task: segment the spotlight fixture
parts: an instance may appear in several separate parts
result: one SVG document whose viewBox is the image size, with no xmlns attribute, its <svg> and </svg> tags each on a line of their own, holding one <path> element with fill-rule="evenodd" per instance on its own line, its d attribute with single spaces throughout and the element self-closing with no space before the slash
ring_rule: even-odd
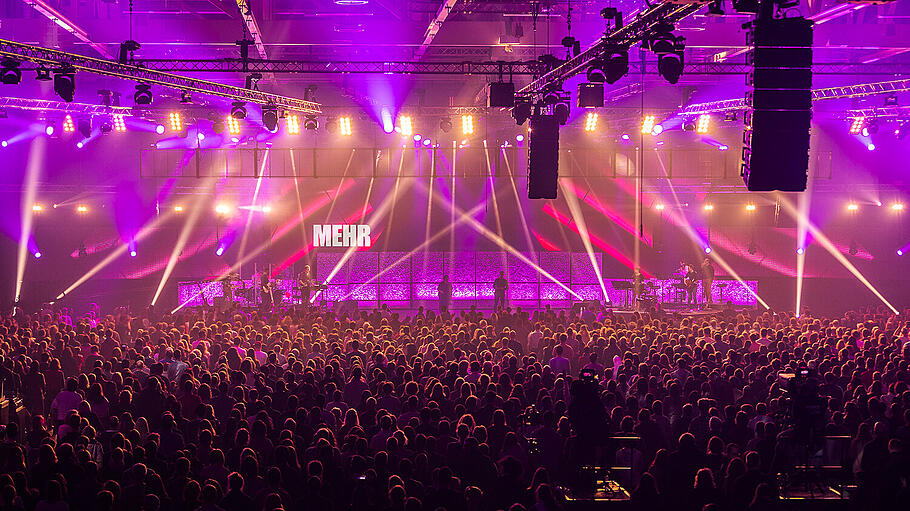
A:
<svg viewBox="0 0 910 511">
<path fill-rule="evenodd" d="M 183 130 L 183 125 L 181 115 L 179 112 L 171 112 L 169 115 L 170 129 L 174 132 L 179 132 Z"/>
<path fill-rule="evenodd" d="M 41 212 L 43 209 L 43 207 L 39 204 L 34 204 L 32 207 L 32 211 L 38 213 L 36 212 Z"/>
<path fill-rule="evenodd" d="M 865 122 L 865 118 L 861 117 L 853 118 L 850 126 L 849 133 L 855 135 L 860 134 L 863 130 Z"/>
<path fill-rule="evenodd" d="M 530 118 L 532 111 L 532 103 L 526 99 L 522 99 L 520 100 L 516 100 L 515 106 L 512 110 L 512 116 L 515 120 L 517 125 L 522 125 Z"/>
<path fill-rule="evenodd" d="M 226 117 L 226 125 L 228 129 L 228 133 L 232 135 L 236 135 L 240 133 L 239 121 L 234 117 L 230 115 Z"/>
<path fill-rule="evenodd" d="M 269 205 L 264 205 L 261 209 L 262 213 L 267 214 L 271 213 L 272 211 L 272 207 Z"/>
<path fill-rule="evenodd" d="M 870 143 L 867 144 L 867 150 L 872 151 L 874 151 L 876 148 L 875 144 L 870 142 Z"/>
<path fill-rule="evenodd" d="M 862 136 L 868 136 L 878 133 L 879 129 L 878 122 L 874 119 L 867 121 L 865 126 L 862 130 Z"/>
<path fill-rule="evenodd" d="M 883 106 L 887 107 L 896 106 L 898 105 L 898 99 L 896 94 L 892 93 L 886 96 L 884 100 Z"/>
<path fill-rule="evenodd" d="M 85 138 L 90 138 L 92 130 L 91 119 L 80 119 L 77 124 L 78 130 L 81 135 Z"/>
<path fill-rule="evenodd" d="M 80 141 L 76 143 L 77 150 L 78 149 L 82 149 L 84 146 L 85 145 L 83 141 Z"/>
<path fill-rule="evenodd" d="M 191 104 L 193 103 L 191 94 L 189 91 L 183 90 L 185 91 L 181 91 L 181 95 L 180 102 L 182 104 Z"/>
<path fill-rule="evenodd" d="M 755 205 L 750 203 L 745 206 L 746 211 L 754 211 L 756 210 L 756 206 Z"/>
<path fill-rule="evenodd" d="M 268 131 L 273 133 L 277 132 L 278 128 L 278 112 L 277 107 L 272 105 L 267 105 L 262 108 L 262 118 L 263 124 Z"/>
<path fill-rule="evenodd" d="M 663 126 L 660 124 L 655 124 L 653 128 L 652 127 L 651 135 L 654 136 L 660 135 L 664 130 Z M 663 142 L 658 142 L 658 146 L 659 145 Z"/>
<path fill-rule="evenodd" d="M 667 23 L 660 23 L 655 28 L 653 35 L 647 41 L 647 48 L 658 56 L 658 72 L 668 82 L 672 84 L 676 84 L 681 76 L 683 71 L 684 63 L 684 57 L 685 39 L 680 36 L 676 36 L 672 34 L 673 26 Z"/>
<path fill-rule="evenodd" d="M 54 92 L 66 102 L 71 102 L 74 100 L 75 90 L 75 72 L 72 67 L 55 70 L 54 75 Z"/>
<path fill-rule="evenodd" d="M 130 252 L 130 257 L 136 257 L 137 255 L 137 251 L 135 249 L 131 249 Z"/>
<path fill-rule="evenodd" d="M 708 203 L 703 206 L 704 211 L 705 211 L 709 212 L 714 210 L 714 205 L 710 203 Z"/>
<path fill-rule="evenodd" d="M 399 123 L 400 131 L 401 135 L 406 137 L 413 135 L 413 126 L 411 117 L 405 115 L 399 117 Z"/>
<path fill-rule="evenodd" d="M 570 108 L 568 102 L 560 102 L 553 106 L 553 115 L 557 121 L 561 126 L 567 124 L 570 113 Z"/>
<path fill-rule="evenodd" d="M 307 115 L 304 120 L 303 126 L 306 131 L 314 131 L 318 129 L 318 121 L 316 115 Z"/>
<path fill-rule="evenodd" d="M 733 122 L 737 121 L 737 114 L 734 110 L 733 112 L 726 112 L 724 115 L 724 121 L 727 122 Z"/>
<path fill-rule="evenodd" d="M 116 132 L 126 132 L 126 127 L 123 114 L 114 114 L 113 117 L 114 128 Z"/>
<path fill-rule="evenodd" d="M 140 83 L 135 86 L 136 90 L 134 94 L 134 103 L 137 105 L 148 105 L 152 104 L 153 98 L 151 90 L 151 85 L 142 83 Z"/>
<path fill-rule="evenodd" d="M 609 48 L 605 51 L 603 65 L 604 80 L 609 84 L 613 84 L 628 73 L 629 69 L 629 60 L 628 51 L 622 48 L 617 47 L 615 48 Z"/>
<path fill-rule="evenodd" d="M 598 59 L 593 61 L 591 66 L 587 69 L 586 73 L 587 81 L 593 83 L 603 83 L 605 80 L 605 74 L 603 69 L 604 65 L 604 61 Z"/>
<path fill-rule="evenodd" d="M 856 241 L 855 240 L 851 240 L 848 250 L 849 255 L 854 256 L 858 255 L 858 245 Z"/>
<path fill-rule="evenodd" d="M 902 249 L 898 249 L 896 252 L 897 255 L 899 256 L 903 256 L 904 254 L 904 253 Z"/>
<path fill-rule="evenodd" d="M 858 204 L 854 203 L 849 203 L 847 206 L 847 210 L 850 211 L 857 211 L 859 208 Z"/>
<path fill-rule="evenodd" d="M 245 103 L 241 101 L 237 101 L 232 103 L 231 112 L 231 116 L 236 119 L 245 119 L 247 113 L 246 110 Z"/>
<path fill-rule="evenodd" d="M 910 121 L 903 121 L 895 130 L 895 135 L 898 140 L 903 140 L 910 132 Z"/>
<path fill-rule="evenodd" d="M 157 124 L 155 128 L 155 132 L 160 135 L 165 133 L 166 129 L 164 125 L 162 124 Z"/>
<path fill-rule="evenodd" d="M 22 73 L 19 68 L 20 64 L 19 62 L 9 58 L 3 58 L 0 62 L 0 83 L 10 85 L 15 85 L 21 83 Z"/>
<path fill-rule="evenodd" d="M 698 118 L 696 130 L 697 134 L 707 134 L 709 130 L 710 120 L 711 119 L 710 114 L 701 114 Z"/>
<path fill-rule="evenodd" d="M 723 16 L 726 14 L 723 8 L 723 0 L 713 0 L 708 7 L 708 11 L 706 12 L 706 16 Z"/>
<path fill-rule="evenodd" d="M 42 257 L 42 253 L 40 251 L 36 251 L 34 254 L 34 256 L 37 260 L 38 259 Z"/>
<path fill-rule="evenodd" d="M 803 255 L 804 253 L 804 249 L 801 247 L 797 249 L 796 252 L 799 255 Z"/>
<path fill-rule="evenodd" d="M 643 134 L 650 134 L 653 130 L 655 123 L 656 117 L 653 115 L 646 115 L 643 119 L 640 132 Z"/>
<path fill-rule="evenodd" d="M 215 208 L 215 212 L 220 215 L 225 215 L 229 213 L 230 212 L 230 208 L 228 205 L 224 204 L 217 204 Z"/>
<path fill-rule="evenodd" d="M 182 213 L 184 210 L 183 206 L 179 206 L 179 205 L 173 208 L 176 213 Z"/>
<path fill-rule="evenodd" d="M 51 72 L 48 68 L 43 65 L 39 65 L 36 71 L 36 81 L 50 81 L 54 78 L 51 77 Z"/>
<path fill-rule="evenodd" d="M 88 211 L 88 207 L 85 205 L 78 205 L 76 209 L 77 212 L 80 213 L 87 213 Z"/>
<path fill-rule="evenodd" d="M 585 124 L 585 128 L 584 128 L 586 132 L 592 132 L 596 131 L 598 122 L 598 114 L 595 112 L 589 112 L 586 117 Z"/>
<path fill-rule="evenodd" d="M 102 134 L 107 134 L 113 131 L 113 125 L 110 121 L 106 120 L 100 124 L 99 129 Z"/>
<path fill-rule="evenodd" d="M 8 147 L 9 143 L 7 140 L 3 140 L 1 141 L 0 142 L 0 147 L 4 148 Z"/>
<path fill-rule="evenodd" d="M 690 119 L 684 119 L 682 125 L 682 130 L 687 132 L 691 132 L 696 131 L 697 127 L 696 122 Z"/>
<path fill-rule="evenodd" d="M 754 241 L 750 241 L 747 250 L 750 255 L 754 255 L 757 251 L 757 246 L 755 242 Z"/>
<path fill-rule="evenodd" d="M 904 205 L 901 203 L 894 203 L 891 205 L 891 209 L 895 211 L 901 211 L 904 209 Z"/>
<path fill-rule="evenodd" d="M 71 115 L 67 114 L 64 119 L 63 126 L 63 131 L 66 133 L 73 133 L 75 130 L 75 126 Z"/>
<path fill-rule="evenodd" d="M 462 135 L 470 135 L 474 134 L 474 120 L 473 115 L 462 115 Z"/>
<path fill-rule="evenodd" d="M 300 135 L 300 124 L 299 117 L 295 114 L 291 114 L 286 117 L 286 127 L 288 134 L 293 135 Z"/>
<path fill-rule="evenodd" d="M 352 136 L 352 129 L 351 118 L 347 116 L 338 118 L 338 123 L 339 131 L 342 136 Z"/>
<path fill-rule="evenodd" d="M 704 249 L 704 251 L 706 254 L 710 254 L 712 251 L 711 247 L 710 246 L 706 246 Z"/>
<path fill-rule="evenodd" d="M 659 203 L 654 206 L 656 211 L 662 211 L 665 209 L 665 205 L 660 203 Z"/>
<path fill-rule="evenodd" d="M 225 250 L 226 249 L 222 246 L 219 246 L 216 250 L 216 256 L 220 257 L 221 256 L 222 256 Z"/>
<path fill-rule="evenodd" d="M 55 122 L 51 121 L 46 121 L 45 130 L 44 130 L 47 136 L 53 136 L 56 130 Z"/>
<path fill-rule="evenodd" d="M 440 120 L 439 129 L 444 133 L 449 133 L 453 127 L 453 125 L 450 119 L 448 118 L 444 118 Z"/>
</svg>

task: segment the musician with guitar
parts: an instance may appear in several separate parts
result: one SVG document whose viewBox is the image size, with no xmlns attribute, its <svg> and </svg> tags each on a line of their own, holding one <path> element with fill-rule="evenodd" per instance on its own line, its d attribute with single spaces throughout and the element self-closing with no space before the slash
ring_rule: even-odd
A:
<svg viewBox="0 0 910 511">
<path fill-rule="evenodd" d="M 715 269 L 709 258 L 705 258 L 702 264 L 702 269 L 701 276 L 706 307 L 709 308 L 713 305 L 712 289 L 715 273 Z"/>
<path fill-rule="evenodd" d="M 686 264 L 685 269 L 685 275 L 683 281 L 683 285 L 687 295 L 687 304 L 694 305 L 698 305 L 697 296 L 697 288 L 698 274 L 693 264 Z"/>
<path fill-rule="evenodd" d="M 312 290 L 314 286 L 314 282 L 311 273 L 311 269 L 310 265 L 305 265 L 302 272 L 298 275 L 297 284 L 300 290 L 301 302 L 305 307 L 309 307 L 310 305 Z"/>
</svg>

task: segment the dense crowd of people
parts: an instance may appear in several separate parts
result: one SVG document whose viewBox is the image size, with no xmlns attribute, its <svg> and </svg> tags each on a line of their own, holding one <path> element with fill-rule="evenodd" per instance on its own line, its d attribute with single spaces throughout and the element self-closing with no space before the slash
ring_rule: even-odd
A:
<svg viewBox="0 0 910 511">
<path fill-rule="evenodd" d="M 338 318 L 332 312 L 294 311 L 267 316 L 239 311 L 186 311 L 160 316 L 153 313 L 73 316 L 64 310 L 2 316 L 0 328 L 0 382 L 13 414 L 0 433 L 0 511 L 159 511 L 311 510 L 316 511 L 555 511 L 591 496 L 605 476 L 629 489 L 634 509 L 655 509 L 667 503 L 684 510 L 776 510 L 786 486 L 818 486 L 834 478 L 857 486 L 852 500 L 863 509 L 907 509 L 910 474 L 910 323 L 887 311 L 871 309 L 828 318 L 763 311 L 731 311 L 692 317 L 539 310 L 504 309 L 494 313 L 372 310 Z"/>
</svg>

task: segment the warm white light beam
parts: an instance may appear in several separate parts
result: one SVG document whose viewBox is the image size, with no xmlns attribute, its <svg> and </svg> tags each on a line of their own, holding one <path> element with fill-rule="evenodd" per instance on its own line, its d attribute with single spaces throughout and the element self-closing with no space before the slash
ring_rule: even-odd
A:
<svg viewBox="0 0 910 511">
<path fill-rule="evenodd" d="M 21 198 L 21 227 L 17 258 L 15 294 L 14 302 L 19 302 L 28 256 L 28 241 L 31 235 L 34 215 L 33 207 L 35 202 L 40 174 L 44 159 L 46 138 L 39 137 L 34 139 L 30 147 L 29 162 L 26 170 L 25 183 L 25 191 Z"/>
<path fill-rule="evenodd" d="M 703 241 L 700 236 L 685 217 L 677 212 L 682 210 L 682 205 L 676 192 L 665 166 L 659 153 L 657 153 L 657 160 L 667 179 L 666 181 L 675 203 L 675 208 L 671 211 L 663 213 L 675 221 L 673 222 L 681 227 L 686 235 L 695 243 L 701 245 Z M 756 300 L 760 304 L 766 309 L 770 309 L 770 306 L 754 291 L 750 288 L 740 276 L 719 254 L 717 250 L 712 250 L 706 254 L 713 260 L 732 277 L 744 287 Z"/>
<path fill-rule="evenodd" d="M 806 254 L 806 245 L 808 228 L 807 223 L 809 216 L 811 196 L 811 186 L 812 184 L 811 175 L 807 185 L 807 193 L 800 194 L 798 199 L 799 217 L 797 220 L 797 255 L 796 268 L 797 272 L 796 289 L 796 302 L 795 313 L 796 317 L 801 316 L 802 294 Z"/>
<path fill-rule="evenodd" d="M 805 223 L 814 240 L 818 241 L 820 245 L 824 248 L 864 285 L 896 315 L 899 315 L 899 311 L 884 297 L 834 245 L 826 235 L 811 222 L 811 219 L 805 218 Z M 799 221 L 799 211 L 788 200 L 781 198 L 781 203 L 786 211 L 795 219 Z"/>
</svg>

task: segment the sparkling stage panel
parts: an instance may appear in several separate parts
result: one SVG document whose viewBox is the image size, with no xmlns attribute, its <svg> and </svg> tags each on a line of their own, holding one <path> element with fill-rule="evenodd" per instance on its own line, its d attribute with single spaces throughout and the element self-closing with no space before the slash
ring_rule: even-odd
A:
<svg viewBox="0 0 910 511">
<path fill-rule="evenodd" d="M 548 305 L 559 308 L 567 307 L 579 299 L 603 301 L 603 292 L 587 253 L 550 252 L 522 253 L 523 257 L 539 266 L 562 284 L 558 284 L 544 276 L 531 264 L 512 254 L 501 252 L 437 252 L 410 254 L 403 252 L 355 252 L 335 273 L 321 298 L 330 303 L 342 300 L 357 300 L 361 307 L 374 307 L 384 303 L 393 308 L 410 308 L 420 305 L 436 308 L 438 284 L 446 274 L 453 283 L 453 308 L 489 307 L 494 297 L 493 282 L 503 270 L 509 283 L 507 297 L 510 305 L 532 307 Z M 240 280 L 230 285 L 197 281 L 177 283 L 180 302 L 189 306 L 212 305 L 216 297 L 233 296 L 233 301 L 243 306 L 252 306 L 258 303 L 258 282 Z M 757 281 L 717 280 L 713 283 L 712 296 L 715 303 L 731 303 L 738 306 L 756 306 Z M 655 303 L 685 304 L 685 294 L 678 286 L 679 278 L 645 280 L 645 295 L 653 297 Z M 322 252 L 316 256 L 316 281 L 324 282 L 342 258 L 344 252 Z M 618 282 L 631 283 L 630 279 L 604 278 L 604 285 L 609 301 L 615 305 L 626 306 L 630 304 L 631 293 L 616 288 Z M 278 293 L 284 303 L 291 303 L 293 298 L 293 280 L 290 272 L 278 278 Z M 596 253 L 596 262 L 602 268 L 603 253 Z M 702 285 L 698 282 L 698 300 L 703 301 Z M 580 298 L 572 296 L 562 285 L 576 293 Z"/>
</svg>

